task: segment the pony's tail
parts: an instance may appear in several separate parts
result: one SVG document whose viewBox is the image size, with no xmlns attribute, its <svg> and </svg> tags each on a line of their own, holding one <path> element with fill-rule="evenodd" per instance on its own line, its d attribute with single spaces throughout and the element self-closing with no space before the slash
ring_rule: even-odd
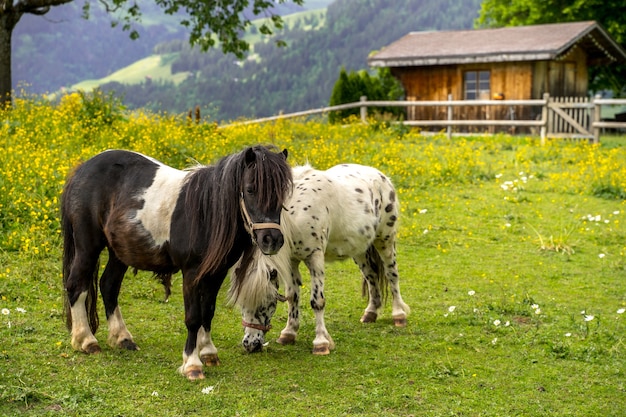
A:
<svg viewBox="0 0 626 417">
<path fill-rule="evenodd" d="M 63 256 L 62 269 L 63 273 L 64 309 L 65 320 L 67 329 L 71 331 L 72 325 L 71 307 L 67 290 L 68 281 L 71 269 L 75 256 L 75 244 L 73 234 L 73 228 L 62 207 L 61 224 L 63 235 Z M 86 302 L 86 309 L 90 328 L 94 335 L 99 326 L 99 321 L 97 309 L 97 291 L 96 287 L 99 268 L 99 261 L 95 268 L 88 287 Z"/>
<path fill-rule="evenodd" d="M 375 272 L 374 278 L 381 292 L 383 305 L 386 301 L 388 296 L 388 286 L 389 288 L 387 277 L 385 273 L 385 269 L 382 258 L 374 246 L 370 245 L 366 254 L 367 259 L 370 260 L 369 267 Z M 369 295 L 367 281 L 363 275 L 362 278 L 362 297 Z"/>
</svg>

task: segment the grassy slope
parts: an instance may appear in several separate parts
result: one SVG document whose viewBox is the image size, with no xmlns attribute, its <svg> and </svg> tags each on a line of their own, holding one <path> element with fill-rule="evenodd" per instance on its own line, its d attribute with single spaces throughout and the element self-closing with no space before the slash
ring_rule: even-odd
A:
<svg viewBox="0 0 626 417">
<path fill-rule="evenodd" d="M 102 85 L 113 81 L 125 84 L 135 84 L 143 82 L 149 78 L 156 81 L 170 82 L 177 84 L 183 81 L 189 75 L 186 73 L 180 73 L 172 74 L 171 65 L 175 54 L 170 54 L 166 56 L 160 55 L 151 55 L 115 72 L 108 76 L 100 79 L 92 80 L 85 80 L 71 86 L 69 90 L 74 91 L 78 90 L 89 91 Z M 306 17 L 315 15 L 323 19 L 325 12 L 325 8 L 315 8 L 310 4 L 310 10 L 292 14 L 283 17 L 285 26 L 291 28 L 299 20 L 303 21 Z M 264 35 L 258 34 L 254 35 L 249 33 L 244 38 L 253 48 L 254 43 L 266 39 Z M 265 22 L 269 22 L 269 19 L 260 19 L 253 22 L 254 26 L 259 27 Z M 312 30 L 302 24 L 301 30 Z"/>
</svg>

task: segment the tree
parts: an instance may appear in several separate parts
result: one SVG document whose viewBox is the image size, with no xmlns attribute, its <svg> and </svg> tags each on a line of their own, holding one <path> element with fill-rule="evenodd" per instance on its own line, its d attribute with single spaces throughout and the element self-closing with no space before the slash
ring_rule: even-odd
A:
<svg viewBox="0 0 626 417">
<path fill-rule="evenodd" d="M 483 0 L 479 16 L 474 25 L 480 27 L 501 27 L 566 22 L 596 20 L 622 47 L 626 48 L 626 17 L 623 0 Z M 626 65 L 612 65 L 608 67 L 590 67 L 590 88 L 596 91 L 608 88 L 618 95 L 626 95 Z"/>
<path fill-rule="evenodd" d="M 232 53 L 240 59 L 249 48 L 248 43 L 242 39 L 243 32 L 251 23 L 251 18 L 264 14 L 269 15 L 272 27 L 268 24 L 264 24 L 259 27 L 259 32 L 267 35 L 272 33 L 273 28 L 278 29 L 282 28 L 282 19 L 272 12 L 272 7 L 287 2 L 286 0 L 154 0 L 166 13 L 171 15 L 183 10 L 187 17 L 180 23 L 190 29 L 190 44 L 199 46 L 204 51 L 219 45 L 224 53 Z M 45 15 L 53 7 L 69 3 L 75 0 L 0 0 L 0 109 L 11 104 L 11 39 L 14 28 L 24 14 Z M 137 32 L 132 29 L 132 23 L 141 19 L 141 10 L 137 3 L 131 0 L 99 0 L 106 8 L 108 12 L 120 11 L 122 27 L 130 32 L 130 38 L 138 38 Z M 86 1 L 83 8 L 84 16 L 88 19 L 90 2 Z M 294 4 L 302 5 L 305 0 L 291 0 Z M 112 21 L 113 27 L 121 22 Z M 277 41 L 280 45 L 285 42 Z"/>
<path fill-rule="evenodd" d="M 372 76 L 365 70 L 357 71 L 353 71 L 348 74 L 346 70 L 342 67 L 338 78 L 333 88 L 330 99 L 330 106 L 358 102 L 361 96 L 365 96 L 371 101 L 392 101 L 401 98 L 404 92 L 399 82 L 392 76 L 389 68 L 379 68 L 377 72 L 376 76 Z M 329 122 L 334 123 L 339 123 L 344 119 L 352 115 L 359 115 L 360 109 L 358 108 L 330 112 L 329 117 Z M 377 113 L 385 113 L 390 114 L 395 117 L 401 117 L 404 111 L 399 107 L 385 107 L 377 109 Z"/>
</svg>

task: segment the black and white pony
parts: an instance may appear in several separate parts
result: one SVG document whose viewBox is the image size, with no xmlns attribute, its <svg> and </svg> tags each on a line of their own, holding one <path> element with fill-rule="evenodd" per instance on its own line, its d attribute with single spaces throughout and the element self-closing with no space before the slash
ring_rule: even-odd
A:
<svg viewBox="0 0 626 417">
<path fill-rule="evenodd" d="M 276 255 L 262 256 L 258 250 L 247 251 L 233 272 L 230 291 L 230 299 L 241 308 L 245 330 L 243 345 L 248 352 L 261 351 L 264 341 L 264 335 L 271 327 L 271 319 L 276 309 L 279 284 L 285 286 L 285 296 L 289 306 L 288 321 L 277 342 L 281 344 L 294 344 L 300 324 L 300 288 L 302 280 L 298 267 L 301 261 L 305 263 L 311 275 L 310 303 L 316 318 L 316 336 L 313 342 L 313 354 L 326 355 L 334 348 L 334 343 L 325 326 L 324 317 L 325 298 L 324 294 L 325 262 L 352 258 L 361 270 L 364 290 L 368 287 L 369 302 L 361 319 L 363 323 L 375 322 L 389 286 L 392 297 L 392 317 L 396 326 L 405 327 L 409 308 L 401 298 L 395 248 L 399 205 L 395 190 L 389 178 L 375 168 L 352 164 L 342 164 L 321 172 L 308 166 L 295 167 L 293 171 L 294 191 L 281 218 L 285 243 Z"/>
<path fill-rule="evenodd" d="M 128 268 L 151 271 L 164 283 L 167 292 L 172 273 L 182 269 L 185 323 L 188 332 L 180 372 L 191 380 L 204 378 L 202 364 L 215 365 L 219 363 L 216 349 L 211 339 L 211 322 L 214 315 L 217 294 L 229 268 L 254 244 L 264 254 L 275 254 L 284 243 L 279 217 L 286 199 L 292 190 L 292 172 L 286 161 L 287 151 L 277 152 L 271 147 L 255 146 L 221 159 L 214 166 L 200 166 L 181 171 L 138 153 L 120 150 L 104 151 L 80 165 L 67 180 L 61 199 L 61 219 L 64 238 L 63 277 L 66 298 L 65 311 L 73 348 L 87 353 L 98 353 L 101 349 L 94 335 L 99 324 L 96 306 L 99 256 L 104 249 L 108 249 L 108 260 L 99 284 L 108 324 L 108 342 L 110 346 L 131 350 L 138 349 L 122 317 L 118 304 L 118 297 L 123 278 Z"/>
</svg>

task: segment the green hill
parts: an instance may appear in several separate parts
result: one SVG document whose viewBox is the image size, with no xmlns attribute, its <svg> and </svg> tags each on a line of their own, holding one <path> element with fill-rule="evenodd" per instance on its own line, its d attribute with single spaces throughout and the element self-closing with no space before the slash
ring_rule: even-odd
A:
<svg viewBox="0 0 626 417">
<path fill-rule="evenodd" d="M 131 26 L 141 36 L 136 40 L 130 40 L 128 31 L 123 31 L 119 26 L 112 28 L 112 24 L 119 15 L 106 13 L 99 2 L 90 2 L 89 20 L 83 18 L 83 2 L 75 1 L 53 8 L 44 16 L 25 14 L 14 29 L 12 49 L 12 68 L 14 89 L 20 92 L 23 86 L 28 93 L 38 94 L 51 92 L 77 84 L 88 85 L 97 85 L 102 78 L 106 82 L 120 79 L 126 82 L 136 82 L 136 78 L 123 79 L 125 71 L 118 73 L 122 68 L 133 65 L 133 71 L 147 64 L 135 65 L 136 61 L 142 61 L 154 53 L 155 46 L 164 42 L 187 39 L 189 33 L 180 23 L 183 15 L 168 16 L 153 0 L 136 0 L 142 13 L 141 21 Z M 276 13 L 285 15 L 305 10 L 325 7 L 333 0 L 308 0 L 304 7 L 288 3 L 277 7 Z M 157 77 L 169 78 L 166 71 L 150 70 Z M 179 82 L 182 75 L 176 75 L 171 81 Z M 166 66 L 170 63 L 164 60 Z M 86 84 L 81 83 L 90 79 Z"/>
<path fill-rule="evenodd" d="M 109 83 L 120 83 L 126 85 L 133 85 L 148 82 L 157 82 L 173 84 L 175 87 L 194 73 L 190 71 L 180 71 L 172 70 L 173 63 L 180 62 L 187 56 L 192 56 L 199 60 L 203 59 L 204 54 L 196 50 L 189 48 L 187 41 L 181 39 L 168 42 L 155 46 L 156 51 L 160 52 L 141 59 L 102 78 L 85 80 L 76 83 L 70 86 L 69 90 L 81 90 L 88 91 Z M 321 29 L 324 24 L 326 9 L 322 8 L 294 13 L 283 17 L 284 25 L 287 31 L 294 30 L 308 31 Z M 259 64 L 260 56 L 254 53 L 254 44 L 265 42 L 271 38 L 259 33 L 258 29 L 267 19 L 261 19 L 254 22 L 252 28 L 244 37 L 252 46 L 253 53 L 248 56 L 248 60 L 256 60 Z M 318 0 L 318 4 L 324 3 Z M 176 52 L 167 52 L 172 50 Z"/>
</svg>

